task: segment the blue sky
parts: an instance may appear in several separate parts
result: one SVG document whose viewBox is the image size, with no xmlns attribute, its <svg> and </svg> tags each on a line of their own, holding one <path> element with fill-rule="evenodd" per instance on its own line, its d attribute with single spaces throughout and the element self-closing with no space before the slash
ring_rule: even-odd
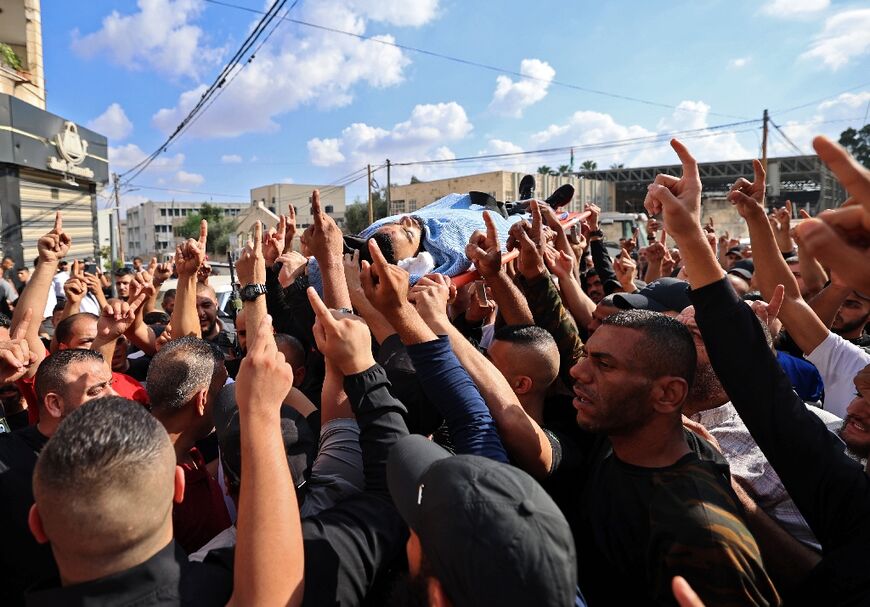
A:
<svg viewBox="0 0 870 607">
<path fill-rule="evenodd" d="M 146 199 L 245 200 L 251 187 L 281 181 L 328 184 L 370 163 L 429 160 L 602 143 L 692 129 L 698 137 L 686 142 L 705 161 L 758 155 L 760 130 L 757 124 L 707 131 L 706 127 L 760 118 L 764 107 L 805 154 L 814 133 L 839 134 L 845 127 L 865 124 L 870 102 L 870 10 L 866 3 L 823 0 L 698 0 L 691 2 L 481 2 L 450 0 L 300 0 L 290 17 L 535 76 L 533 81 L 284 21 L 253 61 L 191 129 L 134 182 L 141 188 L 124 194 L 125 206 Z M 259 15 L 199 0 L 80 1 L 42 0 L 42 17 L 49 110 L 109 135 L 111 169 L 122 172 L 162 143 L 250 31 Z M 397 168 L 392 181 L 405 184 L 412 174 L 425 179 L 503 168 L 521 170 L 569 163 L 569 152 L 554 154 Z M 576 163 L 593 158 L 601 168 L 617 162 L 632 166 L 674 161 L 666 145 L 658 143 L 575 151 Z M 777 135 L 771 141 L 771 155 L 797 153 Z M 656 102 L 666 107 L 585 92 L 572 86 Z M 270 4 L 261 0 L 221 0 L 262 11 Z M 364 179 L 348 187 L 348 202 L 364 190 Z M 211 197 L 182 190 L 220 194 Z M 145 185 L 173 190 L 145 190 Z"/>
</svg>

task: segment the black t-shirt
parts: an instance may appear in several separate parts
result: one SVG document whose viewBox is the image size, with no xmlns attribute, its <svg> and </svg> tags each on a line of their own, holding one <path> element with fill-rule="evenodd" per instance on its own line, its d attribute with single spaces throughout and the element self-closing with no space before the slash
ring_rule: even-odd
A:
<svg viewBox="0 0 870 607">
<path fill-rule="evenodd" d="M 731 489 L 727 463 L 703 441 L 687 431 L 686 435 L 691 451 L 672 465 L 661 468 L 642 468 L 619 461 L 606 437 L 598 436 L 579 444 L 583 435 L 573 435 L 574 444 L 561 444 L 562 458 L 552 482 L 583 460 L 573 476 L 575 490 L 569 503 L 561 504 L 574 534 L 578 552 L 578 574 L 580 587 L 591 604 L 637 605 L 654 603 L 675 604 L 670 588 L 673 575 L 683 575 L 706 601 L 718 600 L 722 604 L 768 605 L 778 604 L 779 598 L 765 570 L 759 549 L 742 519 L 742 511 Z M 562 490 L 570 480 L 562 475 Z"/>
<path fill-rule="evenodd" d="M 48 439 L 39 432 L 33 425 L 11 433 L 0 434 L 0 520 L 3 526 L 2 539 L 0 543 L 0 594 L 3 605 L 24 605 L 24 590 L 34 584 L 57 575 L 54 559 L 48 544 L 38 544 L 28 527 L 28 514 L 33 503 L 32 478 L 38 455 Z"/>
</svg>

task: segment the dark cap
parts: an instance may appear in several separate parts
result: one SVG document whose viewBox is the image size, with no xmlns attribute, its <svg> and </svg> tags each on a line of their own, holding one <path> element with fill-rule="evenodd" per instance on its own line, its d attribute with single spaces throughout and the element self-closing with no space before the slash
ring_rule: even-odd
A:
<svg viewBox="0 0 870 607">
<path fill-rule="evenodd" d="M 635 293 L 628 294 L 624 293 L 614 293 L 614 305 L 621 310 L 636 309 L 664 312 L 669 311 L 680 312 L 691 304 L 688 295 L 689 283 L 675 278 L 663 277 L 649 284 Z"/>
<path fill-rule="evenodd" d="M 751 282 L 753 275 L 750 271 L 744 268 L 734 267 L 729 270 L 727 274 L 732 274 L 738 276 L 742 278 L 748 282 Z"/>
<path fill-rule="evenodd" d="M 235 394 L 235 383 L 223 386 L 214 402 L 213 416 L 220 449 L 220 457 L 225 475 L 230 484 L 238 488 L 241 474 L 241 452 L 239 414 Z M 291 406 L 283 405 L 281 409 L 281 428 L 285 451 L 295 487 L 299 488 L 307 481 L 312 462 L 316 454 L 317 446 L 314 436 L 305 418 Z"/>
<path fill-rule="evenodd" d="M 742 260 L 743 256 L 742 248 L 738 246 L 736 246 L 728 249 L 726 255 L 730 255 L 733 254 L 738 255 Z"/>
<path fill-rule="evenodd" d="M 749 271 L 750 275 L 754 274 L 755 269 L 753 260 L 751 259 L 744 259 L 736 261 L 731 267 L 733 269 L 743 269 Z"/>
<path fill-rule="evenodd" d="M 469 455 L 453 456 L 441 447 L 419 435 L 409 435 L 400 440 L 391 450 L 387 465 L 387 481 L 392 498 L 404 520 L 419 537 L 424 555 L 452 603 L 456 605 L 542 606 L 573 605 L 576 592 L 576 555 L 571 531 L 563 514 L 538 482 L 519 469 L 484 457 Z"/>
</svg>

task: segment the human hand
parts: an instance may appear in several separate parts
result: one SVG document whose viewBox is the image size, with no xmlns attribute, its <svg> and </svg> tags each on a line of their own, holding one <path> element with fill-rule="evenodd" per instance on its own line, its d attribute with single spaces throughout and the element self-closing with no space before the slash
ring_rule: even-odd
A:
<svg viewBox="0 0 870 607">
<path fill-rule="evenodd" d="M 781 330 L 782 324 L 778 317 L 780 311 L 784 300 L 784 295 L 785 291 L 784 286 L 780 284 L 775 289 L 771 297 L 770 302 L 758 301 L 747 302 L 761 322 L 766 325 L 771 335 L 775 337 Z"/>
<path fill-rule="evenodd" d="M 342 257 L 343 245 L 342 233 L 332 218 L 323 212 L 320 201 L 320 195 L 318 190 L 314 190 L 312 194 L 312 209 L 313 223 L 303 234 L 303 241 L 310 253 L 322 267 L 339 263 Z"/>
<path fill-rule="evenodd" d="M 502 253 L 499 243 L 496 227 L 488 211 L 484 211 L 483 215 L 486 228 L 486 235 L 478 230 L 473 233 L 466 248 L 466 255 L 473 264 L 482 277 L 487 278 L 495 276 L 502 271 Z"/>
<path fill-rule="evenodd" d="M 655 237 L 657 232 L 662 229 L 662 223 L 658 220 L 654 218 L 649 218 L 647 221 L 646 227 L 648 238 L 651 242 Z"/>
<path fill-rule="evenodd" d="M 686 147 L 676 139 L 671 139 L 671 145 L 681 160 L 683 175 L 679 178 L 662 174 L 656 177 L 654 183 L 649 185 L 644 204 L 648 213 L 652 215 L 662 214 L 664 226 L 674 238 L 691 237 L 699 233 L 701 185 L 697 163 Z"/>
<path fill-rule="evenodd" d="M 157 287 L 154 286 L 152 277 L 148 271 L 143 271 L 134 275 L 133 280 L 130 284 L 129 300 L 135 300 L 140 293 L 145 293 L 146 300 L 155 296 L 157 292 Z"/>
<path fill-rule="evenodd" d="M 144 302 L 147 296 L 143 289 L 141 290 L 134 300 L 131 296 L 129 303 L 117 299 L 113 304 L 104 305 L 97 323 L 97 339 L 106 342 L 112 341 L 123 335 L 135 320 L 137 311 Z"/>
<path fill-rule="evenodd" d="M 260 321 L 254 332 L 249 331 L 247 337 L 247 352 L 241 363 L 236 379 L 235 393 L 240 415 L 250 415 L 260 413 L 278 417 L 282 403 L 293 385 L 293 370 L 277 347 L 274 337 L 271 315 L 266 314 Z"/>
<path fill-rule="evenodd" d="M 794 243 L 791 237 L 791 225 L 792 205 L 790 200 L 787 200 L 784 207 L 777 208 L 769 215 L 769 221 L 774 233 L 775 239 L 781 252 L 786 253 L 794 250 Z"/>
<path fill-rule="evenodd" d="M 155 344 L 155 349 L 158 351 L 167 343 L 172 340 L 172 332 L 171 323 L 167 323 L 160 335 L 157 338 Z"/>
<path fill-rule="evenodd" d="M 328 360 L 332 361 L 345 376 L 357 374 L 371 368 L 375 363 L 371 350 L 371 334 L 365 322 L 358 316 L 328 309 L 313 288 L 309 287 L 307 293 L 310 302 L 316 316 L 313 332 L 318 349 Z"/>
<path fill-rule="evenodd" d="M 270 229 L 264 236 L 262 247 L 263 256 L 267 267 L 272 267 L 280 255 L 284 252 L 287 227 L 287 219 L 285 215 L 281 215 L 276 229 Z"/>
<path fill-rule="evenodd" d="M 206 246 L 208 230 L 208 225 L 206 220 L 201 220 L 199 240 L 189 239 L 176 247 L 175 266 L 179 279 L 187 278 L 188 279 L 196 276 L 206 257 Z"/>
<path fill-rule="evenodd" d="M 840 208 L 825 211 L 815 218 L 807 218 L 796 227 L 796 233 L 809 253 L 840 276 L 852 288 L 865 293 L 870 293 L 870 170 L 862 166 L 841 146 L 825 137 L 819 136 L 814 139 L 813 144 L 818 155 L 852 197 Z"/>
<path fill-rule="evenodd" d="M 173 264 L 169 262 L 157 264 L 157 265 L 152 274 L 152 281 L 155 287 L 159 289 L 165 281 L 172 277 L 173 269 Z"/>
<path fill-rule="evenodd" d="M 624 243 L 622 248 L 630 254 L 631 253 L 638 248 L 639 228 L 633 228 L 632 238 L 626 239 Z"/>
<path fill-rule="evenodd" d="M 550 272 L 556 276 L 561 280 L 570 280 L 574 279 L 574 265 L 575 259 L 573 255 L 548 247 L 544 251 L 544 255 L 545 261 Z"/>
<path fill-rule="evenodd" d="M 697 594 L 683 577 L 679 576 L 675 576 L 672 581 L 672 591 L 679 607 L 705 607 L 703 602 Z"/>
<path fill-rule="evenodd" d="M 408 296 L 409 300 L 413 303 L 419 315 L 431 326 L 434 321 L 447 319 L 447 306 L 456 297 L 456 288 L 447 276 L 439 274 L 430 274 L 420 279 L 411 289 Z"/>
<path fill-rule="evenodd" d="M 349 292 L 350 292 L 353 298 L 354 293 L 363 294 L 362 285 L 360 279 L 360 273 L 361 271 L 359 257 L 359 250 L 355 249 L 352 253 L 348 253 L 343 256 L 344 272 Z"/>
<path fill-rule="evenodd" d="M 760 161 L 753 159 L 754 181 L 750 182 L 744 178 L 739 178 L 732 186 L 727 198 L 737 209 L 738 213 L 745 219 L 765 214 L 766 173 Z"/>
<path fill-rule="evenodd" d="M 530 212 L 532 216 L 532 221 L 531 225 L 525 220 L 513 224 L 510 229 L 507 244 L 508 252 L 518 247 L 519 253 L 517 260 L 518 270 L 528 280 L 532 280 L 546 273 L 546 268 L 543 256 L 544 245 L 542 230 L 542 220 L 540 211 L 537 201 L 532 200 L 530 204 Z"/>
<path fill-rule="evenodd" d="M 76 278 L 70 278 L 64 283 L 63 288 L 66 299 L 73 304 L 78 304 L 81 302 L 88 290 L 88 286 L 83 280 Z"/>
<path fill-rule="evenodd" d="M 292 249 L 293 241 L 297 233 L 296 214 L 295 206 L 289 205 L 288 215 L 284 216 L 285 222 L 285 227 L 284 248 L 283 253 L 289 253 Z"/>
<path fill-rule="evenodd" d="M 650 265 L 661 263 L 667 254 L 667 250 L 665 246 L 662 242 L 657 241 L 646 248 L 646 259 Z"/>
<path fill-rule="evenodd" d="M 152 257 L 150 260 L 146 270 L 150 276 L 153 276 L 158 266 L 158 262 L 156 257 Z"/>
<path fill-rule="evenodd" d="M 619 256 L 614 259 L 613 264 L 614 271 L 625 292 L 632 293 L 638 289 L 634 282 L 637 277 L 637 265 L 626 250 L 622 249 Z"/>
<path fill-rule="evenodd" d="M 587 203 L 585 206 L 585 210 L 588 210 L 590 213 L 586 220 L 589 226 L 589 230 L 594 232 L 599 230 L 599 221 L 601 210 L 599 206 L 593 203 Z"/>
<path fill-rule="evenodd" d="M 396 265 L 387 263 L 375 240 L 369 240 L 368 245 L 373 263 L 363 262 L 360 277 L 361 284 L 367 300 L 391 322 L 409 308 L 410 304 L 407 297 L 409 289 L 409 276 L 408 272 Z"/>
<path fill-rule="evenodd" d="M 61 259 L 68 253 L 71 243 L 71 239 L 63 230 L 61 212 L 57 210 L 53 229 L 39 239 L 37 243 L 37 248 L 40 262 L 55 263 Z"/>
<path fill-rule="evenodd" d="M 26 337 L 29 326 L 32 319 L 32 309 L 28 308 L 22 320 L 10 336 L 10 340 L 0 341 L 0 383 L 11 383 L 23 377 L 27 372 L 30 366 L 36 362 L 37 358 L 36 353 L 30 351 L 29 343 Z"/>
<path fill-rule="evenodd" d="M 295 251 L 291 251 L 282 255 L 277 259 L 283 264 L 278 276 L 279 284 L 284 288 L 289 287 L 304 272 L 308 262 L 308 258 Z"/>
<path fill-rule="evenodd" d="M 257 221 L 254 226 L 254 234 L 242 251 L 236 265 L 236 271 L 239 284 L 243 287 L 252 284 L 264 284 L 266 280 L 265 261 L 263 251 L 263 227 L 261 222 Z"/>
</svg>

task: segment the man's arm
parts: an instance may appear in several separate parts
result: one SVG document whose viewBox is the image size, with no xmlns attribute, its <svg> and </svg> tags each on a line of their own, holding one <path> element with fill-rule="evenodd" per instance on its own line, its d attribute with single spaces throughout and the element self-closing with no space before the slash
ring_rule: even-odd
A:
<svg viewBox="0 0 870 607">
<path fill-rule="evenodd" d="M 175 267 L 178 277 L 176 289 L 176 299 L 171 319 L 172 331 L 174 338 L 190 335 L 201 338 L 201 330 L 196 305 L 196 295 L 197 273 L 205 258 L 207 235 L 207 220 L 202 220 L 200 228 L 200 237 L 198 241 L 190 239 L 176 248 Z"/>
<path fill-rule="evenodd" d="M 271 318 L 265 315 L 257 327 L 235 381 L 241 427 L 242 479 L 237 526 L 238 532 L 234 563 L 234 589 L 230 605 L 276 604 L 300 606 L 303 597 L 304 575 L 304 550 L 298 506 L 292 477 L 287 462 L 281 430 L 280 407 L 293 382 L 293 371 L 277 348 L 272 333 Z"/>
<path fill-rule="evenodd" d="M 591 323 L 596 305 L 583 291 L 577 277 L 575 269 L 575 259 L 572 253 L 566 254 L 560 251 L 552 251 L 548 249 L 545 253 L 545 260 L 549 269 L 559 280 L 559 291 L 563 303 L 577 324 L 585 328 Z M 532 321 L 524 324 L 533 324 Z"/>
<path fill-rule="evenodd" d="M 323 284 L 324 302 L 329 306 L 336 309 L 351 308 L 351 302 L 344 273 L 343 256 L 343 239 L 342 234 L 332 218 L 323 212 L 318 189 L 312 192 L 312 210 L 313 224 L 305 233 L 305 243 L 317 261 L 320 269 Z"/>
<path fill-rule="evenodd" d="M 39 329 L 53 279 L 56 273 L 58 261 L 64 257 L 68 251 L 71 243 L 69 236 L 63 230 L 61 213 L 57 211 L 54 228 L 36 242 L 40 260 L 14 310 L 9 333 L 15 333 L 16 328 L 23 322 L 27 311 L 31 310 L 34 317 L 33 322 L 29 322 L 26 337 L 30 351 L 37 359 L 28 369 L 25 377 L 30 378 L 34 376 L 39 364 L 45 356 L 45 348 L 39 337 Z"/>
</svg>

